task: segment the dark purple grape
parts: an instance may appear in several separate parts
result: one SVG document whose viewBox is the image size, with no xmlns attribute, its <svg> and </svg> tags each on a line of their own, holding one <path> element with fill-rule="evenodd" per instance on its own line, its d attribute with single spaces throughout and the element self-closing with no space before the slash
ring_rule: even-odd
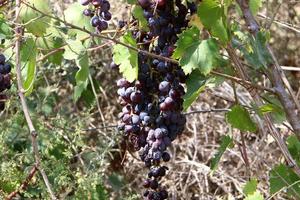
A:
<svg viewBox="0 0 300 200">
<path fill-rule="evenodd" d="M 159 192 L 162 199 L 167 199 L 168 197 L 168 192 L 166 190 L 162 190 Z"/>
<path fill-rule="evenodd" d="M 104 0 L 92 0 L 92 4 L 96 7 L 102 6 L 104 2 L 102 1 Z"/>
<path fill-rule="evenodd" d="M 117 82 L 117 86 L 120 87 L 125 87 L 126 88 L 130 86 L 130 84 L 126 79 L 122 78 L 123 79 L 119 79 Z"/>
<path fill-rule="evenodd" d="M 165 152 L 162 154 L 162 158 L 164 162 L 166 162 L 170 161 L 171 158 L 169 153 Z"/>
<path fill-rule="evenodd" d="M 142 97 L 143 97 L 141 93 L 139 92 L 132 92 L 130 96 L 130 100 L 135 103 L 140 103 L 142 101 Z"/>
<path fill-rule="evenodd" d="M 5 74 L 5 69 L 4 64 L 0 64 L 0 74 Z M 1 54 L 0 53 L 0 55 L 1 55 Z"/>
<path fill-rule="evenodd" d="M 160 83 L 159 86 L 159 91 L 164 93 L 169 91 L 170 89 L 170 83 L 168 81 L 164 81 Z"/>
<path fill-rule="evenodd" d="M 106 12 L 110 10 L 110 3 L 108 1 L 104 0 L 103 1 L 103 2 L 101 6 L 101 10 L 102 12 Z"/>
<path fill-rule="evenodd" d="M 148 188 L 150 187 L 151 181 L 152 180 L 146 179 L 143 183 L 143 187 Z"/>
<path fill-rule="evenodd" d="M 150 7 L 151 3 L 151 1 L 149 0 L 138 0 L 139 5 L 143 8 L 145 9 Z"/>
<path fill-rule="evenodd" d="M 83 12 L 84 15 L 90 17 L 91 17 L 95 14 L 94 13 L 93 11 L 89 9 L 85 9 Z"/>
<path fill-rule="evenodd" d="M 118 22 L 118 28 L 122 29 L 122 28 L 126 26 L 127 22 L 126 24 L 126 21 L 121 20 L 119 21 Z"/>
<path fill-rule="evenodd" d="M 107 12 L 102 12 L 102 16 L 104 20 L 108 21 L 111 20 L 112 16 L 112 14 L 110 12 L 106 11 Z"/>
<path fill-rule="evenodd" d="M 94 27 L 100 26 L 99 25 L 101 21 L 99 17 L 98 16 L 94 16 L 95 17 L 92 17 L 91 21 L 91 25 Z"/>
<path fill-rule="evenodd" d="M 151 189 L 156 190 L 158 188 L 158 184 L 157 180 L 152 180 L 150 184 Z"/>
</svg>

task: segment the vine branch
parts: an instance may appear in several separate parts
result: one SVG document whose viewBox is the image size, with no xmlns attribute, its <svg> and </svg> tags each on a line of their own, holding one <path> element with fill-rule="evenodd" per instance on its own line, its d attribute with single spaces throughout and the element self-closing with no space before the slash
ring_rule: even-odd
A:
<svg viewBox="0 0 300 200">
<path fill-rule="evenodd" d="M 37 132 L 33 124 L 29 111 L 24 93 L 23 84 L 22 85 L 21 63 L 21 46 L 22 30 L 22 26 L 18 25 L 15 28 L 16 39 L 15 44 L 16 67 L 18 93 L 20 98 L 20 99 L 23 112 L 30 132 L 32 146 L 33 150 L 33 154 L 35 159 L 35 165 L 38 169 L 40 172 L 43 178 L 45 184 L 47 188 L 52 200 L 56 200 L 57 199 L 54 194 L 51 188 L 51 185 L 46 174 L 40 165 L 41 160 L 40 158 L 37 140 L 37 136 L 38 136 Z M 21 0 L 16 0 L 16 7 L 15 12 L 16 10 L 15 22 L 17 22 L 19 17 L 19 15 L 21 8 Z"/>
</svg>

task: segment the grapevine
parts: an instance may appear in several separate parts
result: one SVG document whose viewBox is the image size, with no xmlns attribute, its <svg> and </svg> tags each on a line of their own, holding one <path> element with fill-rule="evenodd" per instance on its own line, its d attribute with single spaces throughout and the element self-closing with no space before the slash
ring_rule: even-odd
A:
<svg viewBox="0 0 300 200">
<path fill-rule="evenodd" d="M 10 75 L 11 69 L 11 65 L 10 63 L 6 61 L 6 57 L 2 54 L 0 54 L 0 111 L 4 110 L 5 108 L 5 101 L 7 100 L 7 96 L 4 94 L 1 93 L 4 92 L 4 91 L 10 89 L 11 85 L 11 80 Z"/>
<path fill-rule="evenodd" d="M 116 82 L 119 88 L 118 93 L 123 110 L 119 115 L 120 121 L 119 128 L 124 131 L 124 134 L 139 152 L 140 158 L 149 169 L 148 178 L 144 181 L 143 186 L 148 189 L 144 192 L 144 197 L 150 200 L 168 199 L 168 192 L 159 183 L 161 177 L 165 176 L 168 169 L 161 161 L 168 162 L 171 158 L 167 149 L 176 138 L 183 131 L 186 121 L 185 117 L 182 113 L 183 96 L 185 92 L 183 85 L 186 80 L 186 76 L 182 69 L 178 65 L 158 59 L 154 59 L 140 53 L 139 56 L 139 71 L 138 80 L 133 83 L 128 82 L 123 78 Z M 144 16 L 147 19 L 150 32 L 134 31 L 133 34 L 137 41 L 144 44 L 142 49 L 164 57 L 171 57 L 175 48 L 175 44 L 178 38 L 176 34 L 180 34 L 183 28 L 187 27 L 188 23 L 186 17 L 189 12 L 194 12 L 194 10 L 186 8 L 179 0 L 175 2 L 178 12 L 175 11 L 174 1 L 151 1 L 139 0 L 139 5 L 143 8 Z M 155 39 L 157 43 L 152 43 Z"/>
</svg>

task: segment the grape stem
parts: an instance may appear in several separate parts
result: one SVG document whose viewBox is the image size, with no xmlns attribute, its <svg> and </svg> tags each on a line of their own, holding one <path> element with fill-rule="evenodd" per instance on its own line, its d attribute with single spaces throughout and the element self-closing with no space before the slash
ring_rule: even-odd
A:
<svg viewBox="0 0 300 200">
<path fill-rule="evenodd" d="M 43 168 L 40 166 L 41 162 L 40 156 L 37 139 L 38 134 L 33 124 L 29 111 L 24 93 L 23 84 L 22 85 L 21 64 L 21 46 L 22 30 L 22 26 L 18 24 L 15 28 L 16 39 L 15 44 L 16 67 L 17 80 L 17 84 L 19 92 L 18 92 L 20 99 L 24 115 L 30 132 L 33 151 L 34 156 L 35 160 L 35 166 L 39 171 L 43 178 L 45 184 L 52 200 L 58 200 L 55 196 L 48 178 Z M 16 10 L 15 22 L 18 22 L 19 16 L 21 9 L 21 0 L 16 0 L 16 5 L 15 12 Z M 28 177 L 30 178 L 30 173 Z"/>
</svg>

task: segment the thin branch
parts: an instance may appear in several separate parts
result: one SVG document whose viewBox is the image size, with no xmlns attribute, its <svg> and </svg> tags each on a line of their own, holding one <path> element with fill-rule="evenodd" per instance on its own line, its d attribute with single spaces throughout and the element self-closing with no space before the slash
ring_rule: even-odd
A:
<svg viewBox="0 0 300 200">
<path fill-rule="evenodd" d="M 11 200 L 18 194 L 23 190 L 25 190 L 28 186 L 30 182 L 38 170 L 37 166 L 35 165 L 31 170 L 27 177 L 19 187 L 18 189 L 12 192 L 7 196 L 5 200 Z"/>
<path fill-rule="evenodd" d="M 287 146 L 278 130 L 275 128 L 273 123 L 269 114 L 267 114 L 263 116 L 265 122 L 266 122 L 269 132 L 275 140 L 277 143 L 287 162 L 300 177 L 300 169 L 296 162 L 291 155 L 288 150 Z M 243 65 L 240 61 L 233 48 L 229 45 L 228 46 L 227 50 L 230 57 L 231 57 L 235 67 L 237 67 L 241 69 L 243 69 Z M 249 91 L 249 92 L 257 106 L 261 106 L 263 104 L 261 99 L 260 97 L 255 90 L 254 90 Z M 247 81 L 247 74 L 240 74 L 240 76 L 245 78 Z M 243 73 L 244 70 L 238 70 L 242 73 Z"/>
<path fill-rule="evenodd" d="M 297 114 L 296 103 L 295 104 L 296 99 L 291 99 L 291 98 L 286 91 L 284 85 L 281 75 L 282 75 L 278 62 L 272 50 L 269 45 L 266 45 L 267 48 L 274 62 L 273 64 L 269 66 L 268 71 L 268 75 L 270 79 L 270 80 L 274 87 L 281 103 L 287 115 L 287 117 L 290 123 L 293 128 L 296 135 L 297 135 L 298 139 L 300 139 L 300 118 Z M 248 26 L 249 27 L 250 27 L 249 31 L 255 36 L 258 32 L 260 28 L 249 8 L 248 1 L 244 0 L 236 0 L 239 5 L 242 11 L 245 20 Z"/>
<path fill-rule="evenodd" d="M 243 79 L 232 76 L 225 74 L 215 71 L 211 71 L 211 75 L 212 74 L 228 79 L 237 83 L 241 85 L 245 84 L 246 85 L 249 87 L 252 87 L 263 91 L 267 91 L 274 94 L 276 92 L 273 89 L 265 87 L 260 85 L 254 84 L 250 82 Z"/>
<path fill-rule="evenodd" d="M 52 200 L 56 200 L 57 199 L 54 194 L 51 188 L 51 186 L 47 176 L 44 171 L 40 166 L 40 158 L 37 140 L 37 133 L 34 126 L 31 118 L 30 115 L 24 94 L 23 83 L 22 85 L 21 64 L 21 41 L 22 27 L 18 25 L 15 29 L 16 39 L 15 49 L 16 63 L 17 84 L 19 93 L 18 91 L 24 115 L 30 132 L 33 151 L 35 162 L 36 167 L 38 168 L 42 176 L 44 181 Z M 18 18 L 21 8 L 21 2 L 20 0 L 16 0 L 16 13 L 15 22 L 19 21 L 18 20 Z"/>
<path fill-rule="evenodd" d="M 226 108 L 222 109 L 215 109 L 211 108 L 213 109 L 203 110 L 198 110 L 185 113 L 184 114 L 184 115 L 199 114 L 209 113 L 218 112 L 227 112 L 231 110 Z"/>
<path fill-rule="evenodd" d="M 295 26 L 295 25 L 284 22 L 281 22 L 277 20 L 274 20 L 273 22 L 278 25 L 290 30 L 297 32 L 295 33 L 300 33 L 300 31 L 299 27 Z M 270 18 L 261 13 L 258 13 L 258 17 L 269 20 L 271 20 Z"/>
</svg>

